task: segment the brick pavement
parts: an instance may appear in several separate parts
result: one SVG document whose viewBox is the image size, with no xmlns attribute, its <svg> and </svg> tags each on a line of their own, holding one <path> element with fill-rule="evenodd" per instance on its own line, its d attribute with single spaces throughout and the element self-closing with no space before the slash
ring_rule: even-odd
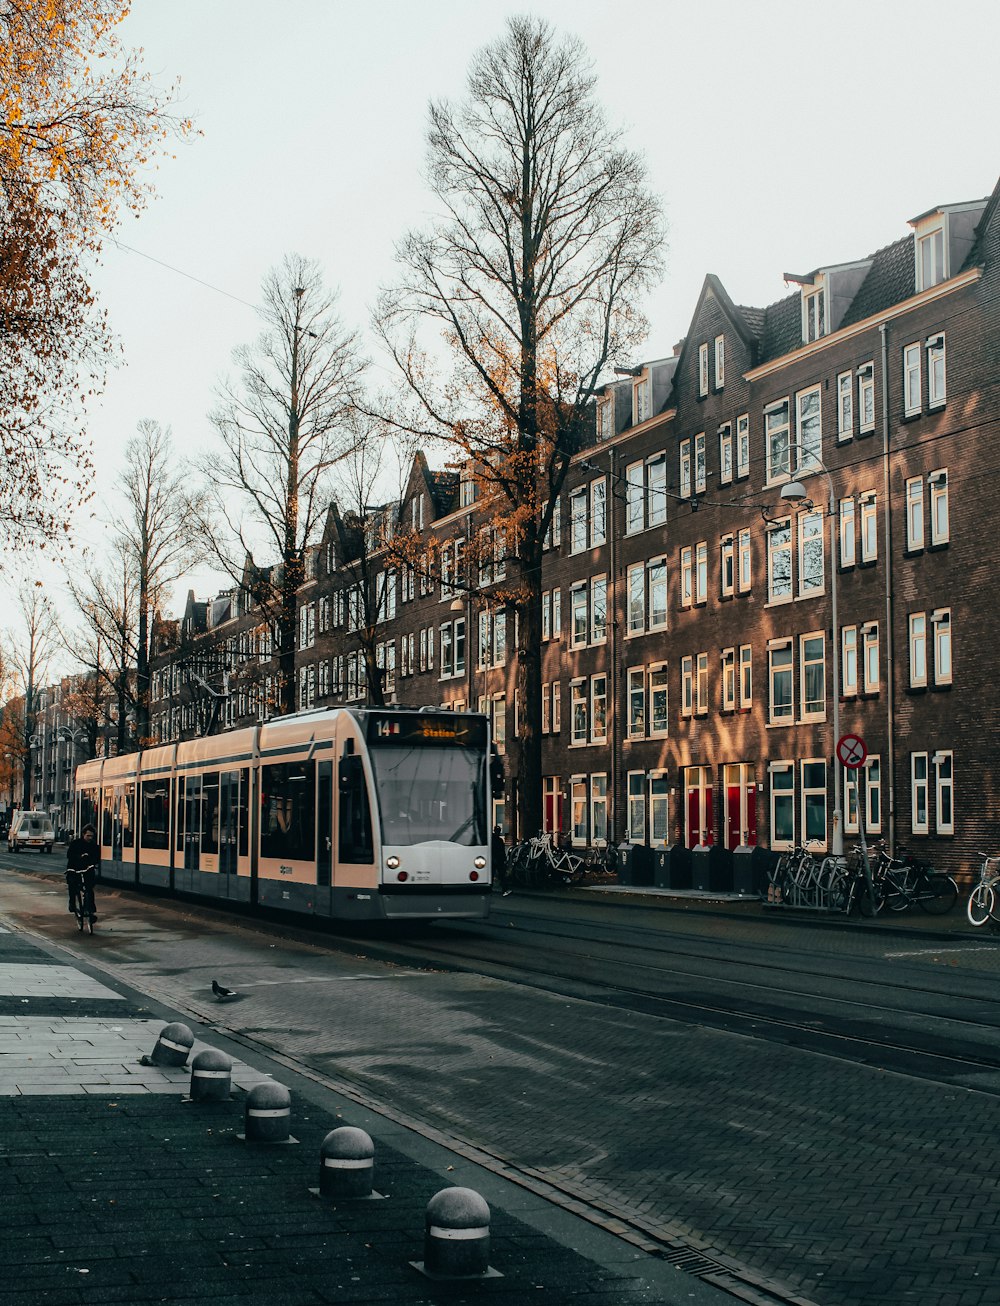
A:
<svg viewBox="0 0 1000 1306">
<path fill-rule="evenodd" d="M 5 1199 L 0 1231 L 3 1306 L 64 1306 L 212 1302 L 214 1306 L 302 1306 L 324 1303 L 412 1303 L 492 1301 L 518 1306 L 527 1301 L 594 1306 L 712 1306 L 727 1296 L 434 1144 L 269 1061 L 258 1049 L 251 1057 L 217 1030 L 201 1032 L 234 1056 L 233 1100 L 223 1103 L 184 1103 L 190 1070 L 142 1067 L 137 1058 L 153 1048 L 158 1030 L 176 1014 L 79 965 L 65 965 L 19 932 L 0 931 L 0 1187 Z M 419 1275 L 409 1262 L 423 1259 L 424 1210 L 431 1195 L 452 1183 L 473 1187 L 491 1202 L 492 1263 L 501 1276 L 464 1284 L 435 1284 Z M 330 1129 L 346 1123 L 368 1129 L 376 1141 L 376 1187 L 388 1200 L 330 1204 L 309 1195 L 317 1180 L 320 1141 Z M 292 1090 L 295 1145 L 268 1147 L 241 1144 L 244 1089 L 272 1074 Z"/>
</svg>

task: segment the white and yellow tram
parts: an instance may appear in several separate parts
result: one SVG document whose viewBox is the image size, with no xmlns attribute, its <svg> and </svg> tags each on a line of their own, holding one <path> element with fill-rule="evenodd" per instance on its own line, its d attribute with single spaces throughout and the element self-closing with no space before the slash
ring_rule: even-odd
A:
<svg viewBox="0 0 1000 1306">
<path fill-rule="evenodd" d="M 489 814 L 491 776 L 488 719 L 482 715 L 393 708 L 316 711 L 281 718 L 250 728 L 80 764 L 76 776 L 77 830 L 94 823 L 101 848 L 101 879 L 341 920 L 483 917 L 488 915 L 491 883 Z"/>
</svg>

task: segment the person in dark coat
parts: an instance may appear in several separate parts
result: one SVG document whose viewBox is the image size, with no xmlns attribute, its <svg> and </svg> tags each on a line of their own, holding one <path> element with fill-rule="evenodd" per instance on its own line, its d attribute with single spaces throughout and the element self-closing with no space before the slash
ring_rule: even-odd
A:
<svg viewBox="0 0 1000 1306">
<path fill-rule="evenodd" d="M 507 896 L 512 892 L 507 883 L 507 857 L 506 846 L 500 825 L 496 825 L 493 830 L 491 838 L 491 856 L 494 879 L 499 886 L 503 897 Z"/>
<path fill-rule="evenodd" d="M 69 900 L 69 912 L 75 912 L 76 897 L 79 885 L 78 872 L 82 872 L 84 891 L 86 895 L 85 902 L 89 902 L 91 918 L 96 920 L 97 916 L 93 889 L 100 864 L 100 854 L 96 839 L 96 829 L 91 823 L 83 827 L 80 837 L 70 842 L 67 849 L 67 866 L 66 877 Z"/>
</svg>

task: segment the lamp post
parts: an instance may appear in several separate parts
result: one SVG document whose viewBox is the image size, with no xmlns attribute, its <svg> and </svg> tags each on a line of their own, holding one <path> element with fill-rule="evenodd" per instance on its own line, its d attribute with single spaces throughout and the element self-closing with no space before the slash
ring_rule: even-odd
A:
<svg viewBox="0 0 1000 1306">
<path fill-rule="evenodd" d="M 833 856 L 840 858 L 844 852 L 842 817 L 840 765 L 836 753 L 836 745 L 840 737 L 840 656 L 838 617 L 838 589 L 836 559 L 836 501 L 832 477 L 827 467 L 817 455 L 798 444 L 791 444 L 788 449 L 806 457 L 800 458 L 799 471 L 807 474 L 814 470 L 823 472 L 828 481 L 828 500 L 827 511 L 830 527 L 830 567 L 833 690 L 832 699 L 832 716 L 834 743 L 832 758 L 834 774 L 834 805 L 831 849 Z M 809 499 L 806 489 L 799 480 L 790 480 L 782 488 L 780 496 L 783 502 L 796 507 Z"/>
</svg>

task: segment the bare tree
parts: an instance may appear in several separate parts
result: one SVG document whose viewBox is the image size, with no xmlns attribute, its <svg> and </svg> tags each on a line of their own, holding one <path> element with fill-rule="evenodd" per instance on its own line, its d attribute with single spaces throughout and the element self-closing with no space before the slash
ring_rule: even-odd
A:
<svg viewBox="0 0 1000 1306">
<path fill-rule="evenodd" d="M 103 568 L 93 563 L 83 565 L 67 581 L 69 591 L 85 623 L 84 635 L 68 631 L 63 644 L 95 679 L 95 696 L 100 697 L 102 684 L 107 687 L 114 710 L 117 752 L 125 753 L 135 741 L 131 726 L 137 706 L 135 668 L 138 655 L 137 621 L 138 583 L 134 557 L 117 541 L 112 560 Z"/>
<path fill-rule="evenodd" d="M 7 659 L 11 665 L 23 697 L 23 710 L 19 743 L 23 777 L 22 803 L 25 808 L 31 807 L 31 782 L 29 762 L 32 742 L 36 732 L 40 705 L 40 695 L 45 686 L 57 643 L 57 620 L 51 603 L 39 584 L 26 583 L 19 593 L 18 602 L 21 630 L 8 633 Z"/>
<path fill-rule="evenodd" d="M 609 126 L 594 96 L 595 79 L 582 45 L 574 38 L 558 39 L 549 25 L 533 17 L 510 18 L 504 36 L 475 56 L 462 104 L 431 103 L 428 138 L 430 183 L 443 213 L 428 231 L 409 234 L 398 248 L 402 279 L 380 297 L 376 326 L 400 370 L 408 394 L 417 400 L 419 417 L 397 415 L 399 424 L 448 441 L 453 458 L 478 465 L 482 505 L 505 541 L 510 577 L 501 599 L 519 613 L 518 683 L 521 707 L 521 762 L 518 774 L 521 829 L 541 826 L 540 568 L 543 544 L 571 456 L 589 425 L 593 391 L 607 365 L 628 360 L 647 330 L 636 303 L 658 276 L 663 235 L 659 205 L 646 187 L 644 164 Z M 428 327 L 444 342 L 433 357 L 422 344 Z"/>
<path fill-rule="evenodd" d="M 225 569 L 237 584 L 261 554 L 277 556 L 280 565 L 272 570 L 259 566 L 259 575 L 272 578 L 258 597 L 276 632 L 280 713 L 295 711 L 296 595 L 304 579 L 305 548 L 314 538 L 329 499 L 330 469 L 351 447 L 352 388 L 362 365 L 357 335 L 345 327 L 338 314 L 336 296 L 325 289 L 318 263 L 292 254 L 264 280 L 262 314 L 269 326 L 255 344 L 235 350 L 239 379 L 222 386 L 219 405 L 211 416 L 219 437 L 219 450 L 201 464 L 206 491 L 191 507 L 205 556 Z"/>
<path fill-rule="evenodd" d="M 168 587 L 188 570 L 194 555 L 194 527 L 188 508 L 185 475 L 175 470 L 170 431 L 151 420 L 139 422 L 136 435 L 126 447 L 125 465 L 117 483 L 125 501 L 125 512 L 116 519 L 114 532 L 121 558 L 128 560 L 127 572 L 135 579 L 131 588 L 135 603 L 135 699 L 136 733 L 139 748 L 150 743 L 150 668 L 151 622 L 154 612 L 162 606 Z"/>
</svg>

